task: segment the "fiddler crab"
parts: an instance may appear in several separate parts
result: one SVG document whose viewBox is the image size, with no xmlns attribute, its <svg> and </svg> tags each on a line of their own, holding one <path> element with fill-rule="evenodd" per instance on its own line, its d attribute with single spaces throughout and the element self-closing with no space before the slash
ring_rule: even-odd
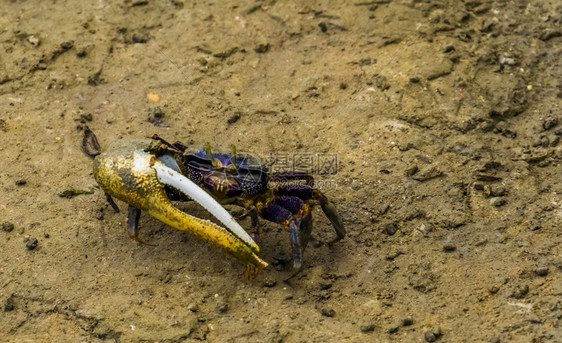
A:
<svg viewBox="0 0 562 343">
<path fill-rule="evenodd" d="M 253 228 L 258 229 L 258 217 L 287 226 L 290 230 L 293 258 L 293 272 L 289 279 L 298 274 L 302 270 L 301 258 L 311 236 L 312 223 L 310 207 L 313 201 L 317 201 L 335 229 L 337 237 L 329 243 L 340 241 L 346 233 L 343 223 L 335 207 L 313 184 L 312 176 L 303 172 L 291 172 L 269 173 L 268 168 L 258 163 L 257 159 L 236 153 L 234 146 L 229 153 L 212 153 L 209 144 L 199 151 L 189 152 L 186 146 L 178 142 L 171 144 L 154 134 L 145 139 L 124 138 L 117 140 L 101 153 L 95 135 L 86 127 L 83 148 L 87 154 L 94 157 L 94 176 L 115 211 L 119 211 L 112 197 L 128 203 L 128 233 L 131 238 L 141 243 L 150 244 L 139 239 L 139 220 L 141 211 L 145 211 L 152 216 L 166 224 L 181 230 L 185 230 L 232 255 L 245 265 L 244 272 L 245 279 L 255 278 L 261 269 L 269 265 L 258 256 L 260 250 L 255 241 L 220 204 L 231 203 L 244 207 L 244 215 L 250 216 Z M 221 222 L 224 228 L 210 221 L 192 216 L 174 207 L 171 202 L 177 200 L 193 200 L 200 204 Z M 306 184 L 289 184 L 273 185 L 286 181 L 305 181 Z"/>
</svg>

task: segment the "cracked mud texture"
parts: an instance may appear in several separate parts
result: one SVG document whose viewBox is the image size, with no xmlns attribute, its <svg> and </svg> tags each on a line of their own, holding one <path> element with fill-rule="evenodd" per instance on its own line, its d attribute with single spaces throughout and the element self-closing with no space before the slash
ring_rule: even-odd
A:
<svg viewBox="0 0 562 343">
<path fill-rule="evenodd" d="M 103 1 L 92 2 L 64 1 L 49 2 L 21 1 L 5 2 L 0 9 L 0 222 L 0 312 L 0 333 L 10 342 L 188 342 L 197 341 L 222 342 L 560 342 L 562 335 L 562 143 L 562 40 L 561 5 L 556 1 L 439 1 L 273 2 Z M 347 226 L 348 236 L 333 247 L 326 244 L 335 234 L 319 207 L 314 208 L 313 240 L 305 253 L 303 274 L 285 284 L 291 264 L 278 262 L 291 254 L 288 233 L 285 227 L 262 221 L 261 256 L 272 264 L 254 281 L 244 282 L 241 265 L 228 255 L 143 214 L 141 235 L 157 246 L 140 246 L 126 236 L 126 204 L 118 203 L 122 213 L 114 213 L 92 177 L 92 161 L 79 149 L 85 123 L 96 133 L 102 147 L 121 136 L 143 137 L 152 133 L 195 146 L 230 147 L 265 157 L 272 153 L 338 154 L 338 174 L 326 176 L 338 186 L 323 190 L 337 206 Z M 177 204 L 194 215 L 209 218 L 197 205 Z M 240 223 L 249 229 L 248 218 Z"/>
</svg>

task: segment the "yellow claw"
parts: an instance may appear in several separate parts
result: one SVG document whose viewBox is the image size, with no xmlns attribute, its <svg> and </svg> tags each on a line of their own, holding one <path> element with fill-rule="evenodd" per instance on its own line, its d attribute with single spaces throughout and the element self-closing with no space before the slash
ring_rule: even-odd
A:
<svg viewBox="0 0 562 343">
<path fill-rule="evenodd" d="M 122 139 L 112 144 L 104 153 L 96 157 L 94 164 L 94 176 L 101 188 L 109 195 L 123 201 L 136 208 L 147 212 L 152 216 L 165 223 L 180 230 L 185 230 L 217 247 L 221 248 L 247 265 L 245 269 L 249 270 L 251 265 L 255 266 L 254 276 L 258 273 L 260 269 L 267 267 L 267 263 L 258 257 L 259 248 L 251 238 L 237 229 L 230 231 L 208 220 L 201 219 L 185 213 L 174 207 L 168 198 L 165 189 L 165 184 L 161 182 L 163 173 L 168 173 L 167 178 L 173 177 L 175 182 L 179 178 L 184 182 L 191 182 L 164 165 L 156 156 L 157 151 L 162 148 L 157 141 L 146 139 Z M 211 208 L 226 212 L 209 194 L 203 195 L 198 193 L 198 197 L 204 197 L 205 202 L 211 202 Z M 239 227 L 237 223 L 230 222 L 212 213 L 232 229 L 232 225 Z M 249 271 L 244 273 L 246 279 L 251 276 Z"/>
</svg>

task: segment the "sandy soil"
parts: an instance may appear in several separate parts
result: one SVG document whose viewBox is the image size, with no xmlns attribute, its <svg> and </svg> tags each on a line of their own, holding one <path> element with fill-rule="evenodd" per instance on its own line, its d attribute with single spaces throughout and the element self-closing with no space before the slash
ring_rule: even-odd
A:
<svg viewBox="0 0 562 343">
<path fill-rule="evenodd" d="M 562 342 L 562 167 L 562 89 L 562 7 L 558 1 L 379 1 L 249 2 L 100 0 L 95 2 L 63 1 L 10 1 L 0 6 L 0 225 L 0 334 L 11 342 L 425 342 Z M 289 235 L 285 227 L 262 221 L 261 256 L 271 264 L 255 281 L 243 281 L 241 265 L 234 259 L 183 232 L 170 228 L 145 214 L 141 219 L 142 235 L 157 246 L 139 246 L 126 235 L 126 204 L 120 203 L 121 213 L 114 213 L 92 177 L 92 161 L 79 149 L 85 123 L 95 131 L 102 147 L 121 136 L 143 137 L 151 133 L 193 145 L 230 146 L 265 157 L 275 154 L 338 155 L 337 174 L 316 177 L 330 182 L 324 192 L 337 206 L 347 226 L 348 236 L 334 247 L 326 244 L 335 234 L 319 208 L 314 208 L 314 241 L 305 253 L 303 274 L 286 284 L 292 263 L 281 263 L 290 253 Z M 207 219 L 207 214 L 194 204 L 177 204 L 186 211 Z M 91 193 L 68 198 L 59 195 L 72 187 Z M 240 222 L 248 229 L 249 218 Z"/>
</svg>

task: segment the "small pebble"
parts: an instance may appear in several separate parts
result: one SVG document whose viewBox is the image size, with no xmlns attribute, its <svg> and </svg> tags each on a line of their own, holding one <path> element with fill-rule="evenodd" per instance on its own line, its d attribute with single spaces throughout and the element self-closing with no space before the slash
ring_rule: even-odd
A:
<svg viewBox="0 0 562 343">
<path fill-rule="evenodd" d="M 544 276 L 548 275 L 549 270 L 548 267 L 544 266 L 542 267 L 540 267 L 535 270 L 535 274 L 538 276 Z"/>
<path fill-rule="evenodd" d="M 410 83 L 418 83 L 420 80 L 420 78 L 418 77 L 412 77 L 409 79 Z"/>
<path fill-rule="evenodd" d="M 391 236 L 395 234 L 397 230 L 398 229 L 396 224 L 394 223 L 390 223 L 385 225 L 383 232 L 388 235 Z"/>
<path fill-rule="evenodd" d="M 529 290 L 529 286 L 527 285 L 520 286 L 520 285 L 515 288 L 511 295 L 513 298 L 520 299 L 524 297 L 528 294 Z"/>
<path fill-rule="evenodd" d="M 146 43 L 148 39 L 145 36 L 137 34 L 133 34 L 132 39 L 133 42 L 139 44 Z"/>
<path fill-rule="evenodd" d="M 255 52 L 258 53 L 264 53 L 268 52 L 270 48 L 270 44 L 268 43 L 259 43 L 254 49 Z"/>
<path fill-rule="evenodd" d="M 373 324 L 365 324 L 360 326 L 360 329 L 362 333 L 369 333 L 374 331 L 375 327 L 375 325 Z"/>
<path fill-rule="evenodd" d="M 15 182 L 15 183 L 17 186 L 21 186 L 26 185 L 27 181 L 23 179 L 20 179 Z"/>
<path fill-rule="evenodd" d="M 474 189 L 477 190 L 482 191 L 484 190 L 486 186 L 482 184 L 478 183 L 475 183 L 474 185 Z"/>
<path fill-rule="evenodd" d="M 2 230 L 6 232 L 10 232 L 13 231 L 15 225 L 10 222 L 3 222 L 2 225 Z"/>
<path fill-rule="evenodd" d="M 65 50 L 71 49 L 74 45 L 74 41 L 66 41 L 62 43 L 61 42 L 60 47 Z"/>
<path fill-rule="evenodd" d="M 402 319 L 402 325 L 405 326 L 409 326 L 413 324 L 413 318 L 409 316 Z"/>
<path fill-rule="evenodd" d="M 6 300 L 6 301 L 4 305 L 4 312 L 8 312 L 14 310 L 15 308 L 15 304 L 13 295 Z"/>
<path fill-rule="evenodd" d="M 499 197 L 495 197 L 490 199 L 490 203 L 491 205 L 496 207 L 500 207 L 506 204 L 506 200 L 503 198 Z"/>
<path fill-rule="evenodd" d="M 399 323 L 395 323 L 388 327 L 387 331 L 390 335 L 391 334 L 398 332 L 399 329 L 401 325 Z"/>
<path fill-rule="evenodd" d="M 223 313 L 227 312 L 229 307 L 227 302 L 219 302 L 216 307 L 216 309 L 219 313 Z"/>
<path fill-rule="evenodd" d="M 497 337 L 492 337 L 489 341 L 489 343 L 500 343 L 500 339 Z"/>
<path fill-rule="evenodd" d="M 501 186 L 495 186 L 485 185 L 484 188 L 485 195 L 488 197 L 498 197 L 505 196 L 507 192 L 505 187 Z"/>
<path fill-rule="evenodd" d="M 323 316 L 330 317 L 334 317 L 335 315 L 335 310 L 334 310 L 331 308 L 322 308 L 321 313 Z"/>
<path fill-rule="evenodd" d="M 196 312 L 198 311 L 198 307 L 196 303 L 190 303 L 189 305 L 188 303 L 187 309 L 192 312 Z"/>
<path fill-rule="evenodd" d="M 408 176 L 412 176 L 419 170 L 418 166 L 415 165 L 411 167 L 410 166 L 407 170 L 406 168 L 405 175 Z"/>
<path fill-rule="evenodd" d="M 156 118 L 162 118 L 166 115 L 165 114 L 161 107 L 157 106 L 152 111 L 153 116 Z"/>
<path fill-rule="evenodd" d="M 456 248 L 453 244 L 447 243 L 448 244 L 444 244 L 442 249 L 443 249 L 444 252 L 453 252 L 457 249 Z"/>
<path fill-rule="evenodd" d="M 30 44 L 35 47 L 39 46 L 40 42 L 39 38 L 33 35 L 29 35 L 27 39 Z"/>
<path fill-rule="evenodd" d="M 263 281 L 262 286 L 265 287 L 270 288 L 275 286 L 277 282 L 273 279 L 268 277 Z"/>
<path fill-rule="evenodd" d="M 424 333 L 424 337 L 426 342 L 435 342 L 437 339 L 436 335 L 431 331 L 428 331 Z"/>
<path fill-rule="evenodd" d="M 234 113 L 227 119 L 227 123 L 229 124 L 233 124 L 237 122 L 241 117 L 240 113 Z"/>
<path fill-rule="evenodd" d="M 36 248 L 38 244 L 38 240 L 35 238 L 31 238 L 27 241 L 26 246 L 28 250 L 32 250 Z"/>
<path fill-rule="evenodd" d="M 555 118 L 548 118 L 544 120 L 542 126 L 543 124 L 543 128 L 545 131 L 550 129 L 554 127 L 558 124 L 558 120 Z"/>
<path fill-rule="evenodd" d="M 424 335 L 425 340 L 428 342 L 435 342 L 442 334 L 440 327 L 436 326 L 437 327 L 434 327 L 430 330 L 425 332 Z"/>
</svg>

